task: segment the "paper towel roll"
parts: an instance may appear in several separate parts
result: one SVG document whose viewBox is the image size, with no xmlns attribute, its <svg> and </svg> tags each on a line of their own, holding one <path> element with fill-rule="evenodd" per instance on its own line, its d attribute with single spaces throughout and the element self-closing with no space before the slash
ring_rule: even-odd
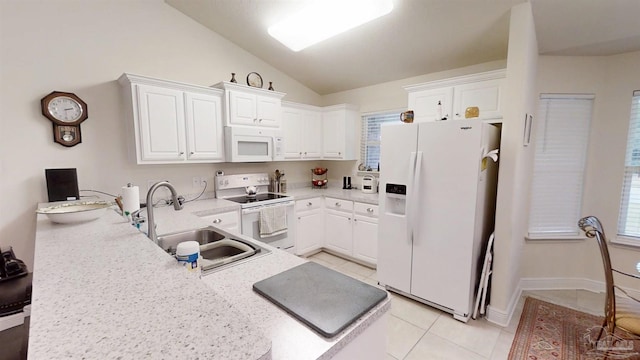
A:
<svg viewBox="0 0 640 360">
<path fill-rule="evenodd" d="M 140 205 L 139 188 L 138 186 L 122 186 L 122 193 L 123 211 L 131 213 L 140 209 Z"/>
</svg>

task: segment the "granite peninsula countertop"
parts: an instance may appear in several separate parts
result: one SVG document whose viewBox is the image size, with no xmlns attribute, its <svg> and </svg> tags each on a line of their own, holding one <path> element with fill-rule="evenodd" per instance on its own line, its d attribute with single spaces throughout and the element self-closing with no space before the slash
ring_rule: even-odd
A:
<svg viewBox="0 0 640 360">
<path fill-rule="evenodd" d="M 261 243 L 271 249 L 271 253 L 205 276 L 201 279 L 193 278 L 168 255 L 110 208 L 105 215 L 94 221 L 78 224 L 53 224 L 43 215 L 37 215 L 37 224 L 29 348 L 29 359 L 93 358 L 98 359 L 116 358 L 127 359 L 151 358 L 252 359 L 327 359 L 332 357 L 386 312 L 390 307 L 389 297 L 334 338 L 326 339 L 252 291 L 252 284 L 308 261 Z M 209 225 L 200 216 L 239 209 L 239 205 L 223 199 L 208 199 L 187 203 L 182 211 L 176 211 L 170 206 L 154 208 L 159 234 L 195 228 Z"/>
</svg>

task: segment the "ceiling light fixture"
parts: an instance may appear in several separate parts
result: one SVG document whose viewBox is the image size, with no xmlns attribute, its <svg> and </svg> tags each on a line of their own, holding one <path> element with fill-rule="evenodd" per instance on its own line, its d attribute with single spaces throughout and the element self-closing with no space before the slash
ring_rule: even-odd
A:
<svg viewBox="0 0 640 360">
<path fill-rule="evenodd" d="M 268 33 L 293 51 L 299 51 L 307 47 L 353 28 L 387 14 L 393 9 L 393 0 L 316 0 L 299 12 L 284 20 L 268 28 Z"/>
</svg>

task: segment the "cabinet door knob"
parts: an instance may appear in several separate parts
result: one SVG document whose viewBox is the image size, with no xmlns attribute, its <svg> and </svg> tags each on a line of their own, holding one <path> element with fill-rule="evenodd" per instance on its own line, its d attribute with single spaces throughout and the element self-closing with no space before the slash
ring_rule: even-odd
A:
<svg viewBox="0 0 640 360">
<path fill-rule="evenodd" d="M 263 120 L 264 119 L 261 119 L 257 120 L 261 123 Z"/>
<path fill-rule="evenodd" d="M 367 208 L 366 211 L 370 213 L 372 213 L 374 210 L 371 208 Z"/>
<path fill-rule="evenodd" d="M 179 154 L 180 156 L 184 155 L 184 152 L 180 152 Z"/>
<path fill-rule="evenodd" d="M 299 152 L 299 155 L 302 155 L 302 152 Z"/>
<path fill-rule="evenodd" d="M 340 207 L 342 205 L 338 202 L 336 202 L 335 205 L 336 207 Z"/>
<path fill-rule="evenodd" d="M 195 154 L 192 150 L 192 152 L 190 152 L 190 155 L 194 155 Z"/>
<path fill-rule="evenodd" d="M 314 204 L 312 202 L 308 202 L 307 205 L 307 206 L 311 206 Z"/>
<path fill-rule="evenodd" d="M 304 155 L 307 155 L 307 152 L 304 152 Z"/>
<path fill-rule="evenodd" d="M 217 224 L 222 222 L 222 219 L 218 218 L 217 218 L 212 221 L 214 222 L 212 223 Z"/>
</svg>

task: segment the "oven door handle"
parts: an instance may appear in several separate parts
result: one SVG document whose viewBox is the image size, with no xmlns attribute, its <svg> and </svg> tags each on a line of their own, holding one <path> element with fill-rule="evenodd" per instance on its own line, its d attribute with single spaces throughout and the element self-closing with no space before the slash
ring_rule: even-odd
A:
<svg viewBox="0 0 640 360">
<path fill-rule="evenodd" d="M 270 207 L 289 206 L 293 206 L 295 202 L 291 201 L 287 201 L 289 202 L 283 202 L 275 204 L 266 205 L 262 205 L 245 209 L 242 209 L 242 214 L 248 214 L 260 212 L 262 208 Z"/>
</svg>

